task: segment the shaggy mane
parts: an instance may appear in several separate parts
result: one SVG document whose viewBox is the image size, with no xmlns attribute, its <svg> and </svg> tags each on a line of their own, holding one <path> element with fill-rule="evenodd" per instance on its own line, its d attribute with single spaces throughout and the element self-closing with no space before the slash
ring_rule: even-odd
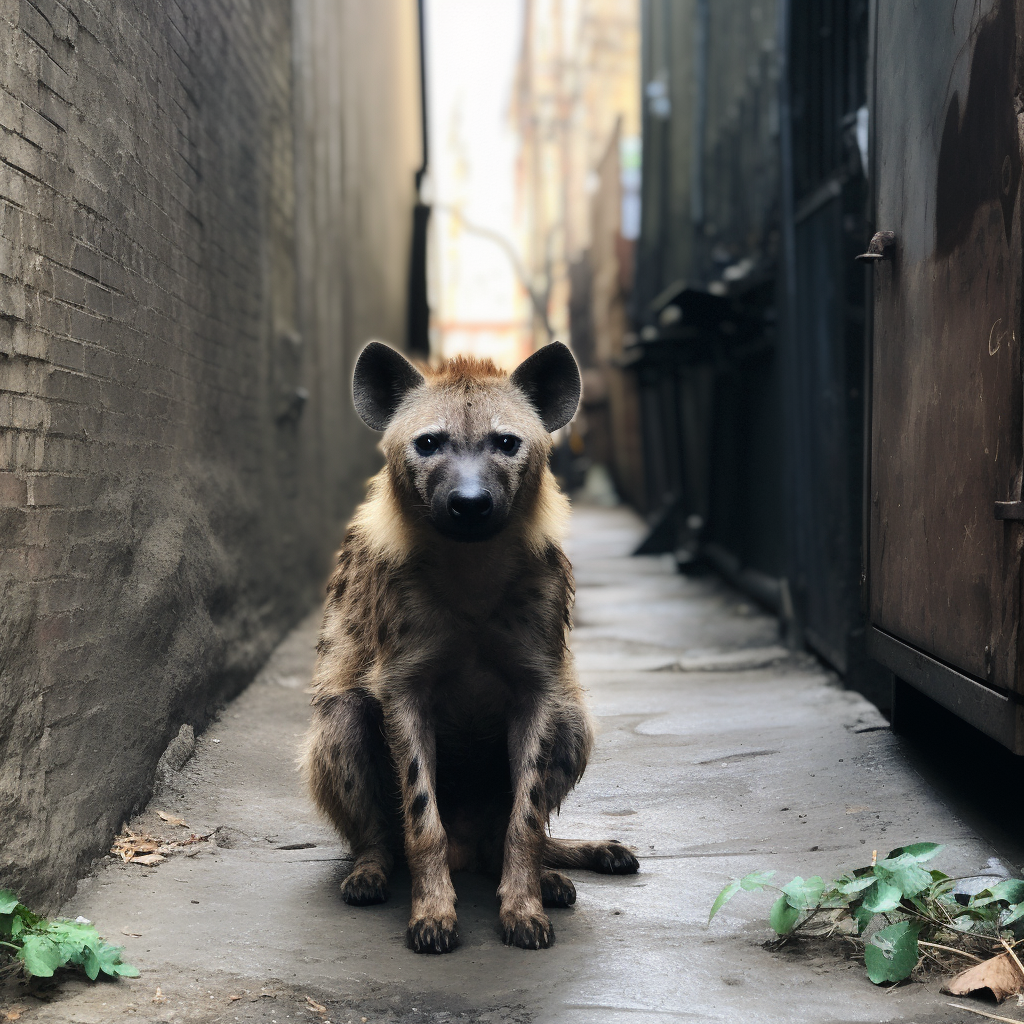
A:
<svg viewBox="0 0 1024 1024">
<path fill-rule="evenodd" d="M 437 367 L 426 369 L 426 376 L 431 384 L 461 386 L 469 385 L 481 379 L 507 377 L 507 372 L 499 368 L 488 358 L 483 359 L 471 356 L 459 355 L 444 361 Z"/>
</svg>

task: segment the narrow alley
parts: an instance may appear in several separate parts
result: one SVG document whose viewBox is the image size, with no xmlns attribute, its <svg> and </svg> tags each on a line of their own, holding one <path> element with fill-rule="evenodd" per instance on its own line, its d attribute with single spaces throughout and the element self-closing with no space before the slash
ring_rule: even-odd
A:
<svg viewBox="0 0 1024 1024">
<path fill-rule="evenodd" d="M 991 1009 L 1023 1024 L 1024 910 L 1024 110 L 1024 0 L 215 0 L 0 0 L 0 1024 L 149 1022 L 607 1024 L 661 1022 L 966 1024 Z M 300 773 L 324 587 L 352 516 L 316 682 L 318 732 L 305 763 L 341 833 L 317 815 Z M 569 589 L 556 484 L 574 506 L 567 548 L 577 586 L 571 647 L 598 726 L 592 759 L 573 792 L 591 738 L 563 645 Z M 556 867 L 634 868 L 621 850 L 547 842 L 552 837 L 622 841 L 637 853 L 639 874 L 572 872 L 579 899 L 547 916 L 572 895 Z M 963 1008 L 941 989 L 974 962 L 1006 985 L 963 983 Z M 447 869 L 503 858 L 500 916 L 496 879 Z"/>
<path fill-rule="evenodd" d="M 101 1024 L 124 1019 L 188 1022 L 321 1020 L 337 1024 L 472 1021 L 590 1024 L 620 1021 L 866 1022 L 959 1020 L 935 981 L 887 991 L 868 982 L 861 963 L 847 961 L 838 944 L 767 950 L 767 895 L 743 893 L 707 927 L 709 906 L 727 879 L 758 869 L 830 878 L 900 844 L 927 839 L 947 844 L 941 867 L 952 875 L 975 872 L 995 852 L 949 812 L 908 763 L 877 709 L 838 684 L 809 654 L 792 655 L 778 644 L 778 624 L 714 577 L 685 578 L 667 556 L 629 557 L 644 532 L 641 520 L 623 508 L 576 507 L 570 544 L 578 585 L 573 647 L 599 723 L 598 747 L 587 774 L 553 826 L 557 835 L 621 838 L 641 856 L 641 874 L 622 878 L 575 873 L 579 899 L 572 909 L 551 911 L 558 941 L 548 952 L 507 948 L 499 941 L 493 879 L 457 875 L 462 946 L 449 956 L 416 956 L 403 945 L 409 902 L 408 877 L 399 878 L 387 905 L 350 908 L 337 895 L 348 853 L 309 804 L 294 765 L 309 713 L 307 693 L 319 616 L 311 615 L 282 643 L 257 678 L 198 739 L 194 755 L 179 771 L 165 770 L 165 783 L 131 828 L 174 840 L 181 835 L 211 836 L 149 868 L 108 858 L 61 912 L 90 919 L 143 971 L 140 978 L 101 986 L 68 978 L 43 1002 L 25 997 L 31 1021 Z"/>
</svg>

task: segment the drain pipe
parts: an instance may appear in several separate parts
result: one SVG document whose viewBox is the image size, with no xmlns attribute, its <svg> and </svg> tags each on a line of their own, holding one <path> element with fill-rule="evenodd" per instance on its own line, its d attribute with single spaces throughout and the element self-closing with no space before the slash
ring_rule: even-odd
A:
<svg viewBox="0 0 1024 1024">
<path fill-rule="evenodd" d="M 413 208 L 413 216 L 407 297 L 407 351 L 425 360 L 430 356 L 429 329 L 430 313 L 427 289 L 427 266 L 428 234 L 431 206 L 424 201 L 423 188 L 429 165 L 428 106 L 427 93 L 425 0 L 418 0 L 418 31 L 419 39 L 422 161 L 415 173 L 416 202 Z"/>
</svg>

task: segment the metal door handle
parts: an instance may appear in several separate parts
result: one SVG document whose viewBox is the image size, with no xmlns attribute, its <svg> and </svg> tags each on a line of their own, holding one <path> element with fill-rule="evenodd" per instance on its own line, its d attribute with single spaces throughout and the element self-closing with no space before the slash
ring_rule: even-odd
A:
<svg viewBox="0 0 1024 1024">
<path fill-rule="evenodd" d="M 1024 501 L 998 501 L 994 503 L 994 517 L 999 520 L 1024 521 Z"/>
<path fill-rule="evenodd" d="M 894 260 L 896 239 L 894 231 L 878 231 L 873 236 L 866 252 L 855 256 L 856 261 L 871 262 L 882 260 Z"/>
</svg>

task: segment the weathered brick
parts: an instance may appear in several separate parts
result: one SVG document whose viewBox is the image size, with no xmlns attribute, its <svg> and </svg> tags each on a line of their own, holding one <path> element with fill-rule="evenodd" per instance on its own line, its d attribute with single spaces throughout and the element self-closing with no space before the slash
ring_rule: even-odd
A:
<svg viewBox="0 0 1024 1024">
<path fill-rule="evenodd" d="M 16 260 L 15 251 L 10 241 L 0 237 L 0 275 L 7 277 L 13 280 L 17 278 L 21 263 L 20 259 Z"/>
<path fill-rule="evenodd" d="M 63 132 L 47 119 L 29 107 L 25 106 L 22 111 L 22 118 L 21 133 L 31 142 L 52 155 L 59 158 L 63 148 Z"/>
<path fill-rule="evenodd" d="M 0 472 L 0 506 L 7 507 L 27 505 L 27 482 L 11 472 Z"/>
<path fill-rule="evenodd" d="M 49 340 L 45 334 L 28 323 L 18 323 L 13 325 L 12 334 L 11 353 L 32 359 L 45 360 L 49 353 Z"/>
<path fill-rule="evenodd" d="M 37 43 L 45 50 L 49 50 L 53 42 L 53 30 L 46 18 L 27 0 L 21 0 L 19 7 L 19 27 L 26 35 Z"/>
<path fill-rule="evenodd" d="M 74 97 L 70 77 L 66 71 L 61 67 L 47 54 L 42 54 L 40 63 L 39 81 L 63 99 L 70 103 L 74 101 Z"/>
<path fill-rule="evenodd" d="M 66 509 L 71 509 L 88 505 L 96 496 L 101 487 L 100 483 L 97 479 L 89 477 L 47 475 L 30 475 L 28 479 L 28 505 L 41 507 L 54 506 Z"/>
<path fill-rule="evenodd" d="M 16 394 L 13 398 L 12 413 L 12 426 L 19 429 L 33 431 L 42 429 L 46 420 L 47 407 L 45 403 L 35 398 Z"/>
</svg>

